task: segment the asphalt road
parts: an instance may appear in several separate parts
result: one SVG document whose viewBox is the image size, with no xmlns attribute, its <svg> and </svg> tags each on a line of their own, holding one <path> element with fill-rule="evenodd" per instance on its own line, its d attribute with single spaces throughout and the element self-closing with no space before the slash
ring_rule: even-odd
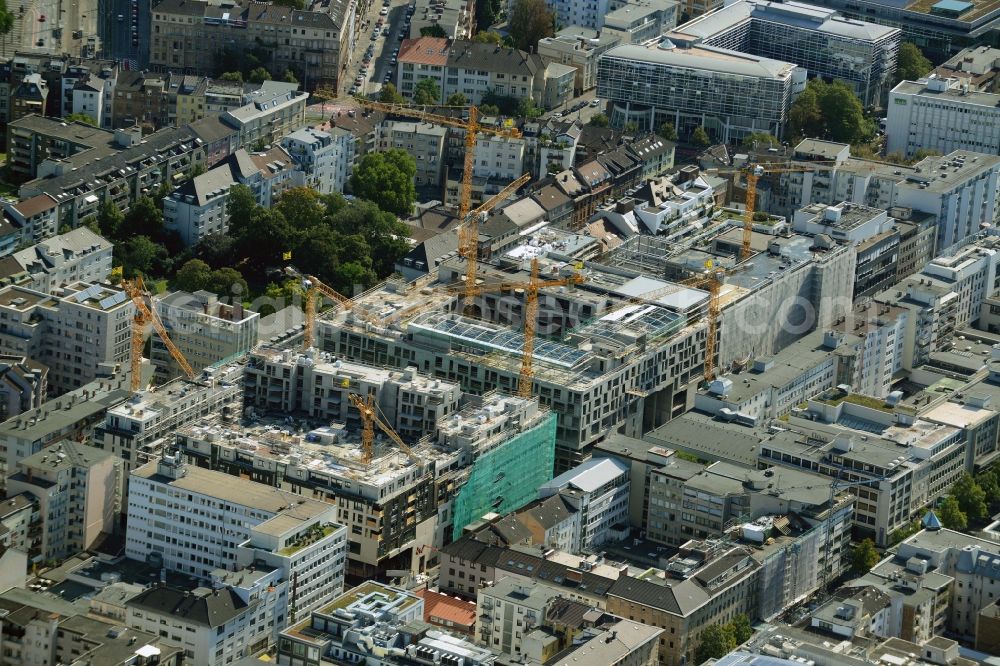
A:
<svg viewBox="0 0 1000 666">
<path fill-rule="evenodd" d="M 146 66 L 149 57 L 148 38 L 150 31 L 150 0 L 98 0 L 100 4 L 101 30 L 104 57 L 126 62 L 130 68 L 140 68 Z M 133 41 L 133 34 L 137 37 Z"/>
<path fill-rule="evenodd" d="M 9 0 L 9 10 L 14 12 L 15 24 L 9 36 L 0 41 L 0 49 L 5 57 L 12 56 L 16 50 L 43 51 L 50 53 L 67 53 L 78 57 L 88 38 L 95 36 L 97 30 L 98 0 L 26 0 L 22 2 Z"/>
<path fill-rule="evenodd" d="M 373 0 L 370 10 L 366 14 L 367 26 L 362 21 L 359 37 L 347 72 L 344 76 L 340 94 L 347 94 L 355 82 L 355 78 L 363 70 L 364 80 L 360 93 L 365 94 L 374 93 L 381 89 L 383 77 L 388 72 L 395 69 L 391 63 L 392 51 L 400 46 L 399 31 L 405 20 L 407 6 L 410 0 L 392 0 L 386 22 L 390 28 L 389 36 L 384 36 L 381 32 L 376 40 L 372 41 L 371 36 L 380 17 L 379 13 L 383 6 L 381 0 Z M 362 61 L 368 46 L 375 45 L 374 58 L 366 67 Z"/>
</svg>

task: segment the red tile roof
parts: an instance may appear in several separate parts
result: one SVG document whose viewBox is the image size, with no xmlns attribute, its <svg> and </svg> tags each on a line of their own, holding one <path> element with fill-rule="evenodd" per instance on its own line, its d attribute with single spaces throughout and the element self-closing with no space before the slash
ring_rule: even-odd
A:
<svg viewBox="0 0 1000 666">
<path fill-rule="evenodd" d="M 404 62 L 418 64 L 446 66 L 449 53 L 449 43 L 446 38 L 432 37 L 420 37 L 420 38 L 403 40 L 398 57 L 400 63 Z"/>
<path fill-rule="evenodd" d="M 464 629 L 471 632 L 475 624 L 476 612 L 476 604 L 441 593 L 424 589 L 417 590 L 416 594 L 424 599 L 424 622 L 450 627 L 456 630 Z"/>
</svg>

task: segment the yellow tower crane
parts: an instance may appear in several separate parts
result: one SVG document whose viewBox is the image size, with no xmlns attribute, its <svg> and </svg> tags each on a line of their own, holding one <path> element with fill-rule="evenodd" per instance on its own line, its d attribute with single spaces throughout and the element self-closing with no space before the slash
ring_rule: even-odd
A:
<svg viewBox="0 0 1000 666">
<path fill-rule="evenodd" d="M 287 274 L 302 280 L 302 286 L 305 293 L 304 314 L 305 318 L 303 341 L 303 349 L 307 350 L 314 345 L 317 304 L 319 296 L 323 295 L 338 303 L 346 309 L 352 309 L 354 304 L 353 300 L 341 294 L 312 275 L 304 275 L 293 267 L 289 266 L 284 269 Z M 357 310 L 352 310 L 371 323 L 382 324 L 376 318 Z"/>
<path fill-rule="evenodd" d="M 529 397 L 532 391 L 533 369 L 533 350 L 537 330 L 538 298 L 539 291 L 543 288 L 581 284 L 586 280 L 579 272 L 563 278 L 544 280 L 539 279 L 539 264 L 537 259 L 533 259 L 531 265 L 531 276 L 529 281 L 504 282 L 488 284 L 474 285 L 471 290 L 474 296 L 484 293 L 509 291 L 520 289 L 525 291 L 524 306 L 524 342 L 517 394 L 522 397 Z M 468 285 L 456 285 L 448 290 L 469 292 Z"/>
<path fill-rule="evenodd" d="M 142 354 L 145 341 L 145 329 L 147 325 L 151 324 L 171 355 L 189 379 L 195 379 L 197 374 L 183 354 L 176 346 L 170 338 L 166 329 L 155 310 L 149 307 L 146 302 L 148 291 L 141 276 L 137 276 L 133 279 L 124 281 L 123 286 L 126 293 L 134 303 L 137 311 L 133 321 L 131 336 L 131 380 L 130 388 L 133 393 L 139 390 L 141 383 L 141 370 Z"/>
<path fill-rule="evenodd" d="M 358 97 L 357 101 L 361 106 L 386 113 L 409 117 L 448 127 L 452 127 L 465 130 L 465 147 L 462 186 L 459 203 L 459 219 L 463 224 L 460 230 L 459 249 L 460 253 L 466 260 L 466 285 L 471 287 L 475 282 L 478 258 L 478 215 L 468 216 L 471 205 L 473 171 L 475 160 L 475 149 L 477 138 L 480 133 L 507 138 L 520 138 L 522 134 L 518 128 L 511 126 L 498 127 L 479 123 L 478 109 L 474 106 L 468 107 L 469 116 L 467 120 L 428 112 L 405 105 L 378 102 Z M 474 296 L 468 292 L 465 298 L 469 303 Z M 495 197 L 491 200 L 495 206 L 500 200 Z"/>
<path fill-rule="evenodd" d="M 798 172 L 804 173 L 830 170 L 836 167 L 838 163 L 831 161 L 810 162 L 807 166 L 789 166 L 778 163 L 755 163 L 739 169 L 708 169 L 712 173 L 741 173 L 745 175 L 746 185 L 745 202 L 743 220 L 743 232 L 740 259 L 744 261 L 749 258 L 751 251 L 752 232 L 757 192 L 758 179 L 767 174 Z"/>
<path fill-rule="evenodd" d="M 356 394 L 350 392 L 349 397 L 351 402 L 358 410 L 362 419 L 362 462 L 367 465 L 372 461 L 374 454 L 374 429 L 376 425 L 412 460 L 416 463 L 421 463 L 421 459 L 401 438 L 389 424 L 379 417 L 373 396 L 369 394 L 365 400 Z"/>
</svg>

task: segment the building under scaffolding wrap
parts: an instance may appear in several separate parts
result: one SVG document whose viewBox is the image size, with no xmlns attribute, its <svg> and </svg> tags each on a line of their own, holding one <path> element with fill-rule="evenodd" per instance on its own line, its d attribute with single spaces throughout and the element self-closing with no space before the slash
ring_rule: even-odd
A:
<svg viewBox="0 0 1000 666">
<path fill-rule="evenodd" d="M 556 415 L 549 412 L 539 412 L 537 417 L 512 438 L 506 430 L 501 432 L 496 447 L 481 446 L 484 451 L 476 458 L 465 482 L 454 498 L 452 539 L 457 539 L 465 527 L 491 512 L 505 514 L 516 510 L 535 499 L 538 487 L 552 478 L 555 454 Z"/>
</svg>

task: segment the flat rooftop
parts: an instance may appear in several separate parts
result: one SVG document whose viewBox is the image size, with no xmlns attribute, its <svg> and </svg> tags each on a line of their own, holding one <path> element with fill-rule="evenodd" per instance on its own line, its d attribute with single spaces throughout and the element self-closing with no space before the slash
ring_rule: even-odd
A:
<svg viewBox="0 0 1000 666">
<path fill-rule="evenodd" d="M 661 48 L 660 43 L 649 45 L 624 45 L 615 47 L 607 51 L 601 58 L 614 59 L 701 71 L 708 71 L 723 75 L 753 77 L 784 80 L 791 77 L 796 65 L 786 62 L 747 54 L 736 51 L 711 47 L 696 46 L 688 48 Z"/>
</svg>

